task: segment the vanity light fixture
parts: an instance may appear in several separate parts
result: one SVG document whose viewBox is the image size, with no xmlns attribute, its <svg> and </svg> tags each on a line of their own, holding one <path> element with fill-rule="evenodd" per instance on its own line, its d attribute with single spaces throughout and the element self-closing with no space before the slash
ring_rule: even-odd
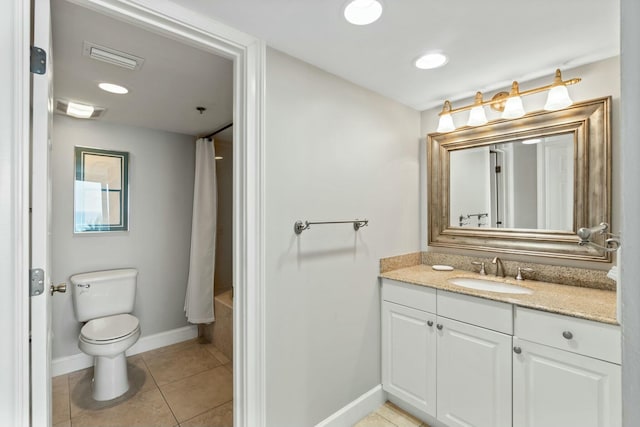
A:
<svg viewBox="0 0 640 427">
<path fill-rule="evenodd" d="M 561 71 L 557 69 L 552 84 L 527 90 L 520 92 L 518 81 L 514 81 L 510 92 L 500 92 L 496 94 L 489 100 L 483 101 L 481 92 L 477 92 L 474 103 L 453 109 L 449 100 L 445 101 L 442 112 L 438 114 L 440 118 L 437 132 L 449 132 L 455 130 L 452 118 L 453 113 L 471 110 L 467 126 L 479 126 L 487 123 L 484 106 L 488 105 L 495 110 L 503 112 L 502 119 L 512 119 L 521 117 L 526 113 L 522 104 L 522 97 L 536 93 L 548 91 L 547 101 L 544 107 L 545 110 L 557 110 L 566 108 L 574 103 L 568 95 L 567 86 L 579 83 L 582 78 L 574 78 L 567 80 L 562 80 Z"/>
<path fill-rule="evenodd" d="M 382 13 L 382 4 L 377 0 L 352 0 L 344 7 L 344 16 L 347 21 L 352 24 L 361 26 L 370 24 L 379 19 Z"/>
<path fill-rule="evenodd" d="M 442 112 L 440 114 L 439 122 L 438 126 L 437 131 L 442 133 L 454 131 L 455 127 L 451 113 L 451 105 L 449 101 L 445 101 Z"/>
<path fill-rule="evenodd" d="M 115 84 L 103 82 L 98 84 L 98 87 L 103 90 L 114 94 L 127 94 L 129 91 L 126 87 Z"/>
<path fill-rule="evenodd" d="M 525 113 L 519 91 L 519 87 L 518 82 L 514 81 L 509 95 L 506 99 L 504 110 L 502 113 L 502 118 L 506 119 L 510 119 L 522 117 Z"/>
<path fill-rule="evenodd" d="M 467 125 L 470 126 L 478 126 L 486 124 L 488 120 L 487 119 L 483 105 L 482 94 L 479 90 L 476 94 L 474 104 L 471 109 L 468 120 Z"/>
</svg>

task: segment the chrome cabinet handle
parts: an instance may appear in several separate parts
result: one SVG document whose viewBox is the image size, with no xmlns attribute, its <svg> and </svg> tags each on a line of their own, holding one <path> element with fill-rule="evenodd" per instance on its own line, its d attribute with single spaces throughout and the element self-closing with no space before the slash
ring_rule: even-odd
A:
<svg viewBox="0 0 640 427">
<path fill-rule="evenodd" d="M 573 338 L 573 336 L 572 332 L 568 331 L 564 331 L 562 334 L 565 339 L 569 340 Z"/>
<path fill-rule="evenodd" d="M 513 349 L 514 353 L 519 354 L 521 354 L 522 350 L 521 347 L 517 346 L 516 345 Z"/>
<path fill-rule="evenodd" d="M 441 324 L 437 324 L 436 326 L 438 330 L 442 330 L 443 329 L 443 325 Z"/>
<path fill-rule="evenodd" d="M 428 322 L 427 320 L 427 324 L 430 328 L 431 327 L 433 326 L 433 321 L 429 320 Z"/>
<path fill-rule="evenodd" d="M 66 283 L 62 283 L 54 286 L 53 283 L 50 287 L 50 294 L 53 295 L 55 291 L 56 292 L 65 293 L 67 288 L 67 287 Z"/>
</svg>

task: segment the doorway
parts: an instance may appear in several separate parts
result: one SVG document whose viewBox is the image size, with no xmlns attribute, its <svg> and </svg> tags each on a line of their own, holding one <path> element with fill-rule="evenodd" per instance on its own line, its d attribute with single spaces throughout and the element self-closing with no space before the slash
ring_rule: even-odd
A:
<svg viewBox="0 0 640 427">
<path fill-rule="evenodd" d="M 262 113 L 262 75 L 264 71 L 264 43 L 232 31 L 227 28 L 207 19 L 195 19 L 194 15 L 182 9 L 166 4 L 162 10 L 120 4 L 116 1 L 105 1 L 97 5 L 90 1 L 78 1 L 81 5 L 135 24 L 213 53 L 222 54 L 233 60 L 234 87 L 233 91 L 236 102 L 233 115 L 235 124 L 234 139 L 237 143 L 234 158 L 234 211 L 240 213 L 249 211 L 249 215 L 237 215 L 240 219 L 234 222 L 234 272 L 236 288 L 234 318 L 236 325 L 234 332 L 235 351 L 234 364 L 236 375 L 234 393 L 238 407 L 235 412 L 236 425 L 262 425 L 263 403 L 263 374 L 260 369 L 264 355 L 264 346 L 260 328 L 255 326 L 262 324 L 261 262 L 262 220 L 260 215 L 262 195 L 259 183 L 261 179 Z M 251 317 L 245 316 L 248 311 L 252 313 Z"/>
</svg>

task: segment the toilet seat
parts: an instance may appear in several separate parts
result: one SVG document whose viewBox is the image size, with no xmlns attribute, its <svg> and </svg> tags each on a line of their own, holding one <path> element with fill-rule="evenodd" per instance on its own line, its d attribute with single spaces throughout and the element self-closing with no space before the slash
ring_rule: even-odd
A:
<svg viewBox="0 0 640 427">
<path fill-rule="evenodd" d="M 119 315 L 109 316 L 92 320 L 86 323 L 82 328 L 80 334 L 80 339 L 88 343 L 97 344 L 111 344 L 126 339 L 139 331 L 139 321 L 136 317 L 129 314 L 117 314 Z"/>
</svg>

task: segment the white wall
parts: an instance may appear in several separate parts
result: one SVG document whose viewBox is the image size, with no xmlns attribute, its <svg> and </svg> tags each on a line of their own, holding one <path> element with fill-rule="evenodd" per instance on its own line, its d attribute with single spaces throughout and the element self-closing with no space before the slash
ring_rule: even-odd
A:
<svg viewBox="0 0 640 427">
<path fill-rule="evenodd" d="M 218 200 L 217 221 L 215 273 L 214 282 L 215 284 L 214 291 L 216 295 L 231 288 L 233 283 L 232 274 L 233 266 L 232 262 L 233 248 L 232 244 L 233 211 L 233 146 L 232 141 L 219 138 L 215 140 L 215 146 L 216 156 L 221 156 L 224 158 L 216 161 L 217 191 Z"/>
<path fill-rule="evenodd" d="M 640 193 L 637 186 L 640 181 L 640 146 L 639 141 L 640 127 L 640 79 L 638 70 L 640 70 L 640 53 L 636 42 L 640 39 L 640 3 L 636 0 L 621 0 L 622 72 L 622 84 L 623 90 L 622 113 L 621 149 L 624 153 L 621 160 L 622 174 L 622 242 L 623 246 L 621 260 L 622 308 L 622 329 L 623 341 L 622 364 L 623 427 L 635 427 L 640 425 L 640 344 L 640 262 L 640 222 L 637 217 L 640 210 Z"/>
<path fill-rule="evenodd" d="M 581 77 L 583 82 L 569 87 L 570 94 L 574 101 L 582 101 L 612 95 L 612 100 L 611 134 L 612 138 L 612 229 L 615 233 L 621 229 L 621 204 L 620 189 L 621 177 L 620 173 L 621 155 L 620 128 L 620 57 L 615 57 L 572 69 L 562 69 L 563 78 Z M 421 112 L 421 134 L 422 138 L 421 155 L 421 182 L 425 184 L 427 179 L 425 141 L 426 135 L 436 131 L 439 116 L 442 106 Z M 517 255 L 504 255 L 503 258 L 508 259 L 602 269 L 609 269 L 611 264 L 550 259 Z M 426 191 L 421 191 L 422 198 L 420 206 L 421 212 L 421 222 L 422 250 L 429 250 L 426 243 L 427 231 L 427 204 Z M 545 92 L 524 97 L 523 102 L 526 111 L 542 110 L 546 97 Z M 520 83 L 521 90 L 550 84 L 553 74 L 548 77 Z M 478 255 L 478 251 L 459 250 L 444 248 L 432 248 L 440 252 L 474 255 Z M 454 120 L 457 125 L 463 125 L 466 121 L 467 113 L 459 113 L 454 116 Z M 473 98 L 454 101 L 452 107 L 467 105 L 473 102 Z M 487 115 L 490 120 L 499 116 L 487 107 Z M 489 99 L 497 90 L 486 94 L 484 99 Z"/>
<path fill-rule="evenodd" d="M 53 172 L 52 277 L 55 283 L 68 282 L 71 275 L 82 272 L 128 267 L 137 268 L 139 272 L 134 313 L 141 321 L 142 337 L 187 325 L 183 309 L 188 272 L 194 173 L 194 138 L 189 136 L 96 121 L 85 121 L 54 115 L 52 165 Z M 73 234 L 74 146 L 84 146 L 130 152 L 129 171 L 130 211 L 128 232 L 85 234 Z M 80 353 L 77 347 L 77 338 L 80 327 L 74 316 L 71 290 L 64 294 L 56 294 L 53 300 L 53 358 Z"/>
<path fill-rule="evenodd" d="M 312 426 L 380 383 L 380 312 L 378 275 L 380 258 L 419 250 L 418 185 L 419 113 L 272 49 L 268 49 L 266 84 L 266 276 L 266 367 L 267 425 L 282 427 Z M 350 225 L 317 225 L 297 236 L 292 232 L 295 220 L 337 220 L 367 218 L 371 224 L 356 233 Z"/>
</svg>

